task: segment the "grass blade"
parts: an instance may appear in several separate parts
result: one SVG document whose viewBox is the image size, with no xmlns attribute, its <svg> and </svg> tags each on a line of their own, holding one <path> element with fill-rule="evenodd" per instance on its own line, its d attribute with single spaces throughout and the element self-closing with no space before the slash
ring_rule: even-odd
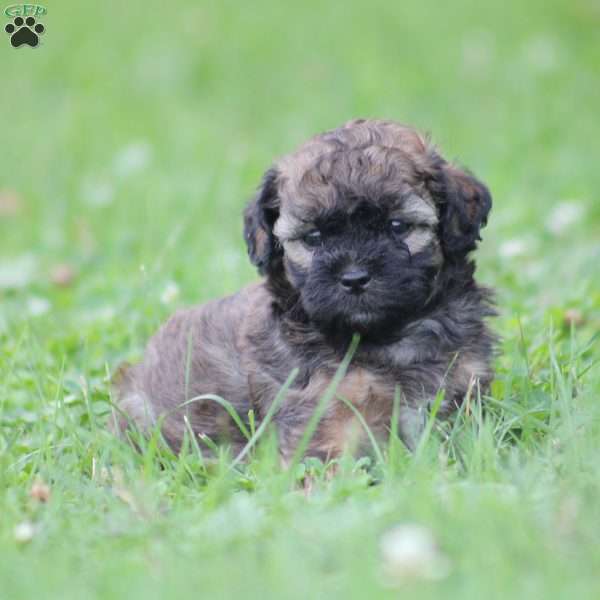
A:
<svg viewBox="0 0 600 600">
<path fill-rule="evenodd" d="M 359 335 L 355 333 L 347 352 L 325 392 L 319 401 L 308 423 L 291 461 L 289 471 L 293 473 L 297 465 L 304 455 L 321 419 L 323 416 L 339 385 L 346 373 L 352 358 L 358 346 L 360 339 Z"/>
<path fill-rule="evenodd" d="M 229 469 L 234 469 L 245 457 L 254 446 L 263 433 L 273 417 L 275 413 L 283 401 L 290 387 L 297 376 L 298 372 L 297 367 L 291 372 L 286 381 L 280 389 L 262 421 L 252 437 L 250 438 L 245 446 L 231 464 Z"/>
</svg>

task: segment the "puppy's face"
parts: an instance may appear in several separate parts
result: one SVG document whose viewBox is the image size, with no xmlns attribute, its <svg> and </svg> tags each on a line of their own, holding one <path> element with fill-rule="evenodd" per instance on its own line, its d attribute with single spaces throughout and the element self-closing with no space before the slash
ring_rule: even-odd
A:
<svg viewBox="0 0 600 600">
<path fill-rule="evenodd" d="M 297 151 L 282 158 L 265 176 L 259 192 L 246 211 L 246 234 L 251 260 L 276 284 L 271 287 L 279 294 L 292 295 L 299 300 L 306 315 L 320 329 L 364 332 L 384 328 L 389 321 L 416 313 L 425 306 L 433 293 L 438 274 L 448 264 L 464 259 L 475 244 L 490 207 L 490 199 L 486 188 L 472 177 L 452 167 L 414 130 L 390 122 L 378 121 L 354 121 L 341 128 L 313 138 Z"/>
<path fill-rule="evenodd" d="M 347 328 L 361 332 L 378 325 L 400 312 L 412 311 L 427 301 L 436 272 L 442 259 L 436 231 L 438 218 L 434 203 L 426 190 L 410 185 L 398 178 L 393 189 L 385 189 L 391 182 L 389 178 L 382 178 L 377 164 L 359 150 L 326 155 L 321 164 L 306 172 L 299 182 L 282 181 L 280 189 L 281 205 L 280 214 L 274 226 L 274 235 L 283 248 L 283 265 L 287 279 L 299 293 L 304 310 L 313 321 L 322 328 Z M 362 162 L 356 181 L 352 180 L 353 171 Z"/>
</svg>

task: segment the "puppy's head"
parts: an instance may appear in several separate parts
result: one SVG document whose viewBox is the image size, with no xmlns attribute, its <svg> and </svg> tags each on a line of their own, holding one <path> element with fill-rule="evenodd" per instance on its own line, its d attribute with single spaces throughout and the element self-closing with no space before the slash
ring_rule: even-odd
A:
<svg viewBox="0 0 600 600">
<path fill-rule="evenodd" d="M 432 295 L 438 274 L 447 266 L 466 261 L 467 254 L 474 249 L 491 206 L 490 194 L 485 186 L 471 175 L 444 160 L 423 136 L 412 129 L 389 121 L 355 120 L 338 129 L 316 136 L 293 153 L 283 157 L 264 175 L 260 188 L 245 211 L 245 236 L 251 260 L 271 281 L 276 293 L 294 296 L 310 320 L 320 328 L 363 332 L 382 327 L 391 319 L 416 313 L 425 306 Z"/>
</svg>

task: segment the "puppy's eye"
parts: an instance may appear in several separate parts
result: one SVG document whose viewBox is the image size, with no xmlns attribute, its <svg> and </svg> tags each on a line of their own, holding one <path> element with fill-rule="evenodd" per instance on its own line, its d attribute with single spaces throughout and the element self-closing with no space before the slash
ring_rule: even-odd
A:
<svg viewBox="0 0 600 600">
<path fill-rule="evenodd" d="M 320 231 L 315 229 L 310 231 L 304 235 L 302 239 L 305 244 L 310 247 L 314 247 L 319 246 L 322 242 L 322 235 Z"/>
<path fill-rule="evenodd" d="M 397 219 L 393 219 L 389 222 L 389 226 L 392 233 L 396 235 L 401 235 L 407 233 L 413 226 L 401 220 Z"/>
</svg>

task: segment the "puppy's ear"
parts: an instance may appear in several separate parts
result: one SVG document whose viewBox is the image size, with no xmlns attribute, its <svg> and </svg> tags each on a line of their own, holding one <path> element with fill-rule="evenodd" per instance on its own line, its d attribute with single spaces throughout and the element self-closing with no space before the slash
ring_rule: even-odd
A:
<svg viewBox="0 0 600 600">
<path fill-rule="evenodd" d="M 244 236 L 247 246 L 250 259 L 253 264 L 258 267 L 259 272 L 264 275 L 269 273 L 276 258 L 281 256 L 282 250 L 273 232 L 273 227 L 279 215 L 279 200 L 277 192 L 277 183 L 278 173 L 275 168 L 271 168 L 264 175 L 256 194 L 246 207 L 244 214 Z"/>
<path fill-rule="evenodd" d="M 486 225 L 488 216 L 492 203 L 491 195 L 487 187 L 471 174 L 460 169 L 453 165 L 447 163 L 442 167 L 443 181 L 443 189 L 440 208 L 440 236 L 445 253 L 448 257 L 461 258 L 476 247 L 477 242 L 480 238 L 480 229 Z"/>
</svg>

